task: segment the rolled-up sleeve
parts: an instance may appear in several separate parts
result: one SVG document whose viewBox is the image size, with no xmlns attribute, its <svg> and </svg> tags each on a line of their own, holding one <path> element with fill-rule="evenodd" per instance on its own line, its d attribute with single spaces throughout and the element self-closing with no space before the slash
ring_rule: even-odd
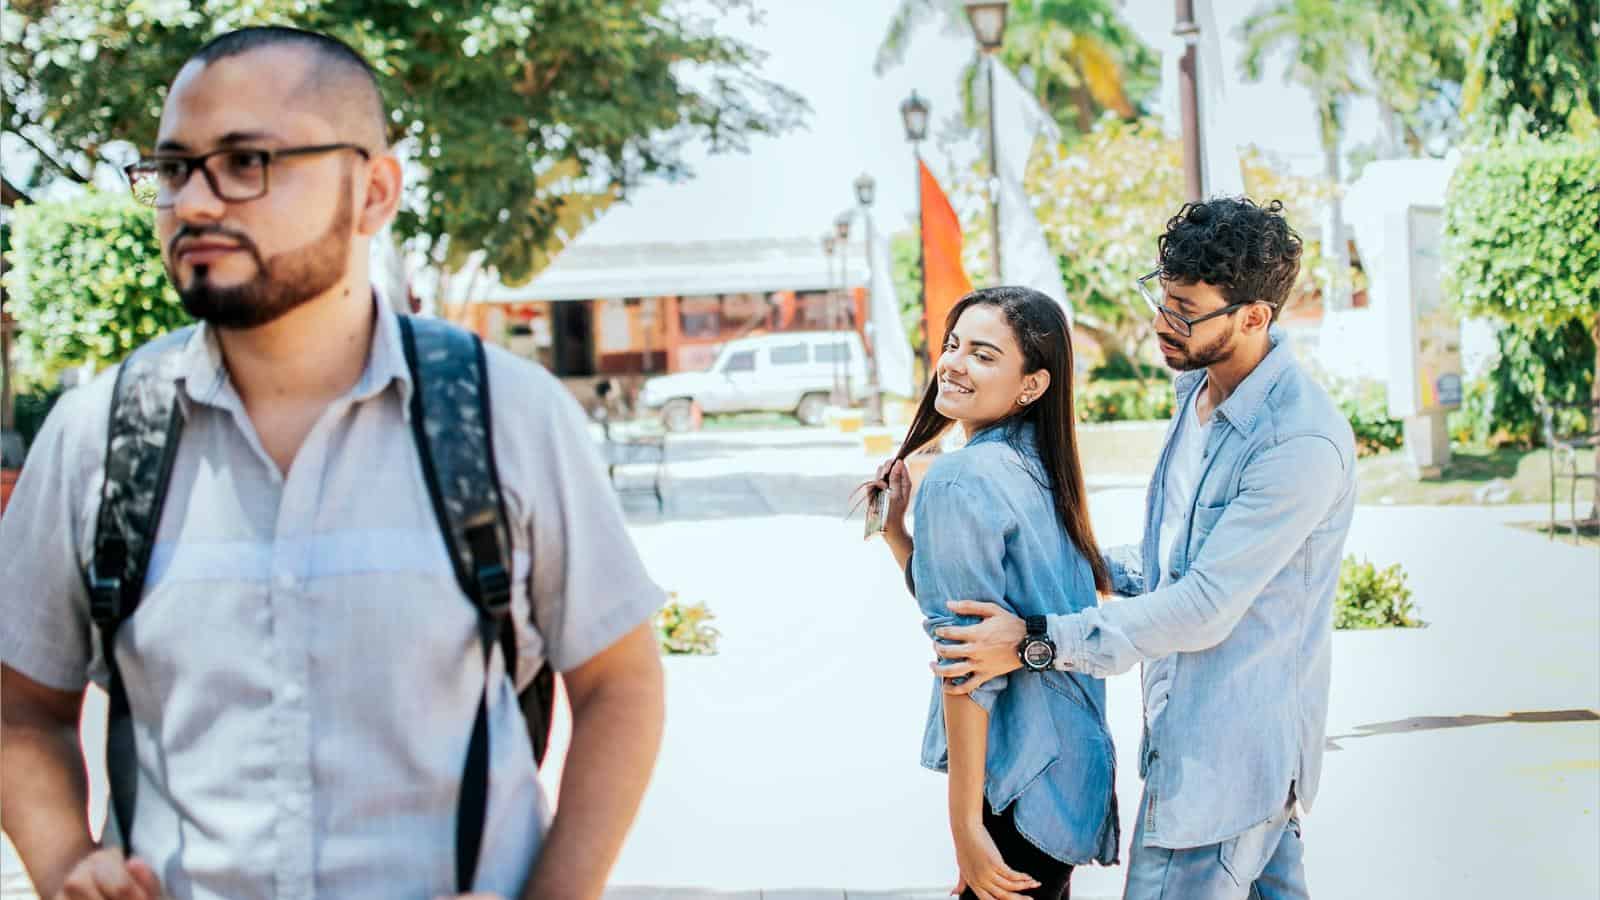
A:
<svg viewBox="0 0 1600 900">
<path fill-rule="evenodd" d="M 1346 490 L 1349 480 L 1342 455 L 1331 441 L 1317 434 L 1295 437 L 1261 451 L 1243 470 L 1239 494 L 1225 507 L 1193 563 L 1180 580 L 1147 594 L 1050 620 L 1051 639 L 1058 645 L 1058 667 L 1101 677 L 1118 674 L 1145 660 L 1207 649 L 1224 641 L 1272 577 L 1281 571 Z"/>
<path fill-rule="evenodd" d="M 1136 596 L 1145 592 L 1140 548 L 1136 545 L 1123 545 L 1110 548 L 1102 552 L 1102 558 L 1110 577 L 1113 593 L 1126 597 Z"/>
<path fill-rule="evenodd" d="M 82 492 L 74 488 L 74 471 L 81 460 L 68 430 L 74 416 L 80 414 L 79 391 L 71 391 L 58 402 L 34 441 L 10 500 L 0 521 L 0 629 L 0 662 L 42 685 L 62 691 L 79 691 L 87 685 L 92 648 L 87 598 L 80 571 L 79 537 L 81 529 L 78 503 Z"/>
<path fill-rule="evenodd" d="M 968 600 L 994 603 L 1012 610 L 1005 598 L 1006 578 L 1004 568 L 1006 541 L 1013 528 L 1001 513 L 999 505 L 983 494 L 981 488 L 954 481 L 927 481 L 919 488 L 915 508 L 915 550 L 910 566 L 917 601 L 925 616 L 925 628 L 931 637 L 940 626 L 975 624 L 977 618 L 950 614 L 948 604 L 953 600 Z M 996 696 L 1006 687 L 1008 676 L 1001 676 L 982 684 L 970 696 L 991 713 Z"/>
</svg>

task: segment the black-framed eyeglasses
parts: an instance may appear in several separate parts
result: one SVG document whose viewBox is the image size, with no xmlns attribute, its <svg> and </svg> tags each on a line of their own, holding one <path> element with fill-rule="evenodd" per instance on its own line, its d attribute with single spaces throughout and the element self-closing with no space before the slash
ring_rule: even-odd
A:
<svg viewBox="0 0 1600 900">
<path fill-rule="evenodd" d="M 146 205 L 158 208 L 170 208 L 195 171 L 201 171 L 213 193 L 226 202 L 242 202 L 260 198 L 268 192 L 270 166 L 277 159 L 350 150 L 367 159 L 371 158 L 370 151 L 351 142 L 319 145 L 276 149 L 244 148 L 226 148 L 199 155 L 157 154 L 127 166 L 124 171 L 135 199 Z"/>
<path fill-rule="evenodd" d="M 1193 326 L 1205 321 L 1230 314 L 1244 307 L 1260 301 L 1247 301 L 1230 304 L 1220 309 L 1192 318 L 1186 317 L 1166 306 L 1159 290 L 1151 288 L 1150 283 L 1160 277 L 1162 269 L 1158 268 L 1137 279 L 1137 284 L 1141 294 L 1152 312 L 1162 316 L 1175 333 L 1187 338 L 1192 335 Z"/>
</svg>

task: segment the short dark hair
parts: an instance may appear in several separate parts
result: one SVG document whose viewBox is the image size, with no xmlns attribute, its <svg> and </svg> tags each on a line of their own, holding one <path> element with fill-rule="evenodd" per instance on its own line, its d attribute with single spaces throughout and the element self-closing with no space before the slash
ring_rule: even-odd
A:
<svg viewBox="0 0 1600 900">
<path fill-rule="evenodd" d="M 1263 207 L 1245 197 L 1186 203 L 1168 223 L 1158 242 L 1161 278 L 1181 284 L 1203 282 L 1217 286 L 1229 304 L 1260 302 L 1271 305 L 1275 321 L 1298 275 L 1303 248 L 1301 237 L 1291 228 L 1282 214 L 1283 204 L 1275 199 Z"/>
<path fill-rule="evenodd" d="M 189 62 L 209 63 L 260 49 L 277 46 L 296 47 L 311 52 L 316 62 L 313 77 L 317 87 L 325 89 L 338 83 L 354 88 L 357 102 L 370 106 L 370 112 L 376 116 L 377 137 L 386 142 L 388 127 L 387 114 L 376 72 L 363 56 L 345 42 L 326 34 L 285 26 L 252 26 L 231 31 L 213 38 L 191 56 Z"/>
</svg>

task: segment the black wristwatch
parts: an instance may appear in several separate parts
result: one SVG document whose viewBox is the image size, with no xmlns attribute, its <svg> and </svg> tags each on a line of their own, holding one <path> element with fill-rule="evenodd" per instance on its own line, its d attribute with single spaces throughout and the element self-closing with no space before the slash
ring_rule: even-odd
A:
<svg viewBox="0 0 1600 900">
<path fill-rule="evenodd" d="M 1018 647 L 1018 654 L 1024 668 L 1037 672 L 1050 670 L 1055 662 L 1056 648 L 1047 633 L 1047 617 L 1042 615 L 1030 615 L 1025 618 L 1026 635 Z"/>
</svg>

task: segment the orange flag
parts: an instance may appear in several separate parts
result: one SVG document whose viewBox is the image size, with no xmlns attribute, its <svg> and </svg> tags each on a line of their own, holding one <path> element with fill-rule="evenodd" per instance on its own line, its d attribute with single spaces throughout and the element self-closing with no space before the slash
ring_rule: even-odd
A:
<svg viewBox="0 0 1600 900">
<path fill-rule="evenodd" d="M 919 159 L 920 181 L 922 253 L 925 319 L 930 373 L 942 352 L 946 320 L 957 301 L 971 291 L 971 283 L 962 265 L 962 234 L 959 220 L 945 193 L 924 162 Z"/>
</svg>

